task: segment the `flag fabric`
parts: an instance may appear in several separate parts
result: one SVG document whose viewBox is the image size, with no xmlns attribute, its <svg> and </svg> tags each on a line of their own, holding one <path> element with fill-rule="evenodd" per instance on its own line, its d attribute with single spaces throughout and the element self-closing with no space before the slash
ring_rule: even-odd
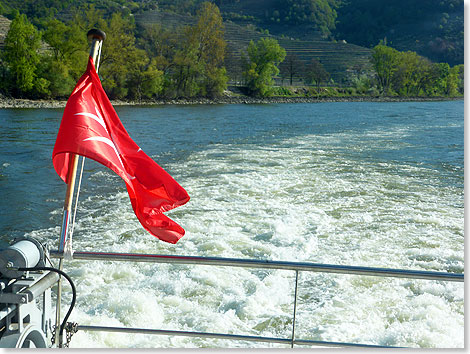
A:
<svg viewBox="0 0 470 354">
<path fill-rule="evenodd" d="M 176 243 L 185 233 L 183 228 L 163 213 L 188 202 L 190 198 L 186 191 L 161 167 L 147 155 L 141 149 L 129 136 L 103 89 L 92 59 L 90 56 L 87 69 L 76 85 L 66 105 L 52 156 L 54 168 L 63 181 L 68 183 L 67 179 L 71 154 L 78 154 L 94 160 L 109 168 L 119 175 L 125 182 L 134 212 L 144 228 L 159 239 L 171 243 Z"/>
</svg>

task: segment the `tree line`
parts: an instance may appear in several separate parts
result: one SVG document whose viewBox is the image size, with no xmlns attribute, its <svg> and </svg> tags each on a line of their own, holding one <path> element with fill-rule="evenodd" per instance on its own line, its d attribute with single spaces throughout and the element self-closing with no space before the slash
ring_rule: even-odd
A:
<svg viewBox="0 0 470 354">
<path fill-rule="evenodd" d="M 388 95 L 411 96 L 450 96 L 463 95 L 464 91 L 464 65 L 462 64 L 450 67 L 448 63 L 434 63 L 412 51 L 401 52 L 384 44 L 379 44 L 373 48 L 371 60 L 375 73 L 376 84 L 381 94 Z"/>
<path fill-rule="evenodd" d="M 12 11 L 17 10 L 26 15 L 33 24 L 41 29 L 45 29 L 47 21 L 54 18 L 68 19 L 88 4 L 93 4 L 104 11 L 106 17 L 118 12 L 125 16 L 138 14 L 156 10 L 194 16 L 204 1 L 210 1 L 220 8 L 225 18 L 249 23 L 263 30 L 278 33 L 283 28 L 298 29 L 300 36 L 307 30 L 315 30 L 326 38 L 341 40 L 346 40 L 351 43 L 370 48 L 387 36 L 396 41 L 395 45 L 408 45 L 434 61 L 445 61 L 453 65 L 463 63 L 464 42 L 463 13 L 464 0 L 353 0 L 266 0 L 260 1 L 242 0 L 109 0 L 0 0 L 0 13 L 11 19 Z M 413 35 L 416 41 L 406 42 L 408 35 Z"/>
<path fill-rule="evenodd" d="M 85 33 L 92 27 L 103 29 L 108 35 L 101 55 L 100 74 L 103 86 L 111 99 L 125 99 L 176 98 L 201 96 L 214 98 L 223 94 L 229 80 L 225 64 L 227 43 L 224 39 L 224 25 L 218 7 L 211 2 L 203 2 L 197 11 L 195 24 L 174 29 L 165 29 L 158 25 L 137 28 L 132 16 L 116 12 L 106 19 L 103 13 L 92 5 L 88 5 L 65 23 L 55 19 L 49 20 L 42 30 L 38 30 L 25 15 L 17 12 L 10 26 L 0 58 L 0 92 L 15 97 L 46 98 L 66 98 L 83 72 L 87 62 L 89 45 Z M 373 94 L 409 96 L 452 96 L 463 94 L 463 65 L 450 66 L 445 63 L 433 63 L 413 52 L 400 52 L 382 43 L 373 48 L 371 58 L 373 72 L 356 71 L 349 94 Z M 249 95 L 264 97 L 282 93 L 275 81 L 292 86 L 295 79 L 315 87 L 316 94 L 320 94 L 322 84 L 331 83 L 330 74 L 316 58 L 306 64 L 293 54 L 287 53 L 274 38 L 262 38 L 256 42 L 250 42 L 241 60 L 243 82 Z"/>
<path fill-rule="evenodd" d="M 48 21 L 44 30 L 39 31 L 24 14 L 17 13 L 11 23 L 1 55 L 0 68 L 0 92 L 17 97 L 48 98 L 67 97 L 84 70 L 88 56 L 89 46 L 85 35 L 90 28 L 100 28 L 108 35 L 102 51 L 100 65 L 100 75 L 104 89 L 112 99 L 139 99 L 159 96 L 170 97 L 216 96 L 222 93 L 225 88 L 228 79 L 224 65 L 226 43 L 223 38 L 224 28 L 219 10 L 213 3 L 204 2 L 197 13 L 197 23 L 192 26 L 185 26 L 174 31 L 166 30 L 157 25 L 152 26 L 139 31 L 140 36 L 136 38 L 136 26 L 132 16 L 124 16 L 120 13 L 115 13 L 105 20 L 103 13 L 92 5 L 87 7 L 66 23 L 53 19 Z"/>
</svg>

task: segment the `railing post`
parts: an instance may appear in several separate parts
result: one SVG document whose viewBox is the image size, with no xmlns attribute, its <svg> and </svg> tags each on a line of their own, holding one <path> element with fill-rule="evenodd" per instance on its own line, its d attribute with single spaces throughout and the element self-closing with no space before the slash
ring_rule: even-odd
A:
<svg viewBox="0 0 470 354">
<path fill-rule="evenodd" d="M 294 301 L 293 319 L 292 328 L 291 344 L 291 348 L 295 347 L 294 346 L 295 337 L 295 333 L 296 313 L 297 300 L 298 280 L 299 272 L 300 271 L 296 270 L 295 284 Z"/>
<path fill-rule="evenodd" d="M 69 224 L 71 217 L 72 204 L 78 163 L 78 155 L 70 153 L 67 181 L 67 189 L 65 198 L 61 232 L 59 240 L 58 252 L 63 254 L 69 237 L 71 242 L 72 233 L 69 230 Z M 90 52 L 96 71 L 98 72 L 100 53 L 101 55 L 101 45 L 106 36 L 104 32 L 94 29 L 87 32 L 88 39 L 92 41 Z M 63 348 L 63 338 L 59 335 L 61 311 L 62 281 L 60 276 L 57 285 L 56 319 L 55 341 L 59 348 Z M 59 270 L 63 269 L 64 258 L 59 259 Z M 78 204 L 78 191 L 77 189 L 76 202 Z M 83 163 L 82 165 L 82 173 L 83 171 Z"/>
</svg>

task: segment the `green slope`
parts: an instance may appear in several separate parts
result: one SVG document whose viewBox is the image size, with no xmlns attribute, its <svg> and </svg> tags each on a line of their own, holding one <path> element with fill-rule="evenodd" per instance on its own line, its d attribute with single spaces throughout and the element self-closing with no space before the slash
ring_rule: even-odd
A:
<svg viewBox="0 0 470 354">
<path fill-rule="evenodd" d="M 286 51 L 295 55 L 306 64 L 312 59 L 319 60 L 325 67 L 335 82 L 341 82 L 347 79 L 353 69 L 357 67 L 362 67 L 365 71 L 370 70 L 370 65 L 369 61 L 370 53 L 369 49 L 355 45 L 344 43 L 338 43 L 322 39 L 321 37 L 317 36 L 312 40 L 295 40 L 295 39 L 271 35 L 257 31 L 246 26 L 241 26 L 229 21 L 224 21 L 225 25 L 225 39 L 228 43 L 227 50 L 226 67 L 232 79 L 237 80 L 241 79 L 241 57 L 251 40 L 256 41 L 263 37 L 270 37 L 275 38 Z M 135 15 L 136 23 L 144 26 L 148 26 L 154 24 L 158 24 L 165 28 L 173 28 L 186 25 L 193 24 L 195 21 L 193 17 L 167 12 L 157 11 L 150 11 L 144 13 Z"/>
</svg>

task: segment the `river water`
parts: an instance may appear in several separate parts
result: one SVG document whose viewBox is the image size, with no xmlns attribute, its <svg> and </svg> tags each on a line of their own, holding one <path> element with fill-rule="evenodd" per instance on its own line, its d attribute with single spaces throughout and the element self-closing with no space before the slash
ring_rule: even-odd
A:
<svg viewBox="0 0 470 354">
<path fill-rule="evenodd" d="M 86 160 L 74 237 L 74 250 L 108 251 L 247 258 L 458 272 L 464 272 L 464 101 L 451 102 L 349 103 L 119 107 L 115 108 L 132 138 L 188 191 L 191 201 L 167 214 L 185 228 L 187 234 L 175 245 L 160 242 L 144 230 L 134 215 L 122 179 L 92 160 Z M 64 267 L 76 283 L 79 301 L 70 320 L 83 324 L 229 333 L 290 338 L 291 332 L 295 272 L 185 265 L 68 261 Z M 411 347 L 464 347 L 464 289 L 461 283 L 304 273 L 299 278 L 296 338 Z M 0 239 L 4 244 L 16 236 L 29 235 L 57 249 L 65 187 L 52 168 L 51 155 L 62 113 L 60 109 L 1 109 L 0 114 Z M 76 333 L 70 347 L 284 347 L 272 344 L 209 339 L 89 332 Z M 64 303 L 71 299 L 66 286 Z"/>
</svg>

